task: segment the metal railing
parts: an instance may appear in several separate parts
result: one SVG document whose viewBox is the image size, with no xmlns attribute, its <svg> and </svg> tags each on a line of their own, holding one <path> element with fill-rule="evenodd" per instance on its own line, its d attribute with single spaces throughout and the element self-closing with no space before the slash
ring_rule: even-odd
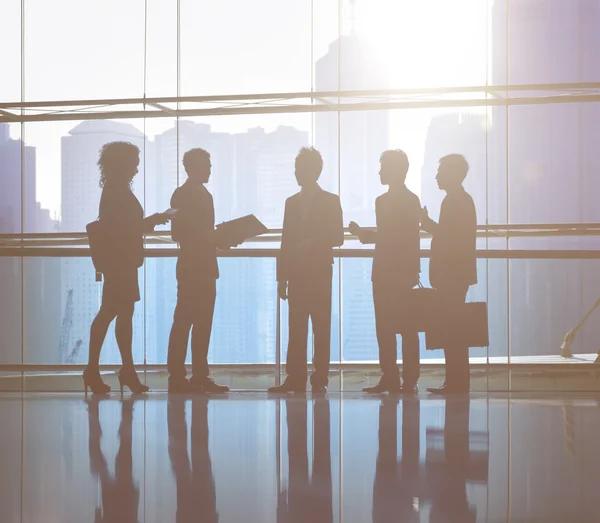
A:
<svg viewBox="0 0 600 523">
<path fill-rule="evenodd" d="M 591 246 L 598 248 L 575 249 L 510 249 L 510 239 L 578 237 L 585 238 L 600 236 L 600 223 L 581 223 L 577 224 L 542 224 L 478 225 L 478 237 L 482 239 L 503 239 L 502 246 L 496 249 L 478 249 L 477 258 L 484 260 L 501 259 L 508 260 L 518 259 L 567 260 L 591 260 L 600 259 L 600 239 Z M 23 258 L 85 258 L 90 256 L 86 233 L 46 233 L 0 234 L 0 257 Z M 247 242 L 254 247 L 240 247 L 219 252 L 219 258 L 275 258 L 279 252 L 278 246 L 281 236 L 281 229 L 271 229 L 264 235 Z M 149 258 L 173 258 L 177 256 L 178 248 L 171 239 L 169 230 L 145 235 L 145 255 Z M 215 364 L 214 368 L 241 369 L 252 367 L 256 371 L 276 368 L 281 370 L 281 324 L 280 303 L 277 299 L 277 361 L 273 363 L 249 364 Z M 23 372 L 80 370 L 84 366 L 73 364 L 24 364 L 0 365 L 0 372 Z M 373 248 L 355 248 L 346 246 L 335 250 L 335 257 L 339 260 L 351 258 L 369 258 L 373 256 Z M 350 369 L 357 366 L 376 369 L 377 364 L 372 362 L 341 362 L 332 364 L 332 371 Z M 499 370 L 514 366 L 509 357 L 506 362 L 489 363 L 489 361 L 476 363 L 474 367 L 493 367 Z M 519 370 L 533 370 L 541 368 L 539 363 L 518 362 Z M 139 366 L 140 370 L 157 370 L 166 368 L 164 364 L 147 364 Z M 550 363 L 552 369 L 573 368 L 572 363 Z M 345 230 L 346 245 L 357 242 L 357 238 Z M 431 255 L 427 248 L 420 252 L 424 259 Z M 103 369 L 115 369 L 119 365 L 102 365 Z M 430 234 L 422 233 L 422 240 L 430 239 Z M 433 367 L 442 363 L 432 363 Z M 560 352 L 556 347 L 556 356 Z"/>
</svg>

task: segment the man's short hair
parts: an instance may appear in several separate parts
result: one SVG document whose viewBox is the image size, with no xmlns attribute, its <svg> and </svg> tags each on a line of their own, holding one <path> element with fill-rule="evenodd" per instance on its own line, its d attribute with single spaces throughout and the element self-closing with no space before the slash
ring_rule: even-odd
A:
<svg viewBox="0 0 600 523">
<path fill-rule="evenodd" d="M 469 165 L 467 161 L 463 155 L 457 154 L 450 154 L 443 157 L 439 160 L 440 165 L 443 164 L 446 166 L 459 177 L 461 182 L 465 179 L 469 170 Z"/>
<path fill-rule="evenodd" d="M 183 159 L 183 165 L 187 173 L 189 167 L 197 163 L 200 159 L 210 160 L 210 154 L 205 150 L 201 148 L 196 148 L 189 150 L 184 154 Z"/>
<path fill-rule="evenodd" d="M 409 162 L 408 157 L 404 151 L 400 149 L 391 149 L 384 151 L 381 155 L 380 160 L 381 162 L 385 161 L 390 163 L 395 166 L 398 174 L 402 176 L 406 176 L 409 168 Z"/>
<path fill-rule="evenodd" d="M 322 171 L 323 167 L 323 160 L 321 155 L 319 151 L 313 147 L 304 147 L 300 149 L 300 150 L 296 158 L 296 164 L 301 163 L 303 167 L 305 167 L 313 174 L 318 178 Z"/>
</svg>

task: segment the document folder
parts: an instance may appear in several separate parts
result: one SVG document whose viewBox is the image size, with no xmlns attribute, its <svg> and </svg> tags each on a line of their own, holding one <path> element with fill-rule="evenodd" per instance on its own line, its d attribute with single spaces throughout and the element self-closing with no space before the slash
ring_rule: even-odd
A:
<svg viewBox="0 0 600 523">
<path fill-rule="evenodd" d="M 248 215 L 236 219 L 221 223 L 216 226 L 217 233 L 222 237 L 235 239 L 243 242 L 260 235 L 268 232 L 267 227 L 254 215 Z"/>
</svg>

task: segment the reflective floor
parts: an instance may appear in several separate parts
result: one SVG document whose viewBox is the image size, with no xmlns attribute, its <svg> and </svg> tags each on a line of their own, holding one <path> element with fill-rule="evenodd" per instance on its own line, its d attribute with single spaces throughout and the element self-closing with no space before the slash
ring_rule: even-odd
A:
<svg viewBox="0 0 600 523">
<path fill-rule="evenodd" d="M 299 397 L 276 399 L 261 393 L 235 393 L 223 398 L 181 397 L 153 394 L 144 399 L 116 395 L 100 400 L 78 394 L 0 394 L 0 522 L 259 522 L 263 523 L 338 522 L 561 522 L 599 522 L 600 509 L 600 395 L 565 395 L 558 399 L 550 395 L 473 395 L 469 398 L 438 399 L 422 396 L 403 400 L 390 397 L 366 397 L 358 393 L 330 393 L 327 398 Z"/>
</svg>

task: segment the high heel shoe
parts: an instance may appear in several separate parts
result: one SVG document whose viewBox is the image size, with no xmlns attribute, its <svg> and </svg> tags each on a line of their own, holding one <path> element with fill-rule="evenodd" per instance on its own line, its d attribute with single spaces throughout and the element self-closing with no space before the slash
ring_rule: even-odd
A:
<svg viewBox="0 0 600 523">
<path fill-rule="evenodd" d="M 88 387 L 93 394 L 108 394 L 111 390 L 110 386 L 109 386 L 103 382 L 98 369 L 92 370 L 90 368 L 86 368 L 83 372 L 84 390 L 87 395 Z"/>
<path fill-rule="evenodd" d="M 121 369 L 118 373 L 118 377 L 121 393 L 122 395 L 123 393 L 124 386 L 127 386 L 133 394 L 142 394 L 148 392 L 149 387 L 141 383 L 135 370 L 127 370 Z"/>
</svg>

